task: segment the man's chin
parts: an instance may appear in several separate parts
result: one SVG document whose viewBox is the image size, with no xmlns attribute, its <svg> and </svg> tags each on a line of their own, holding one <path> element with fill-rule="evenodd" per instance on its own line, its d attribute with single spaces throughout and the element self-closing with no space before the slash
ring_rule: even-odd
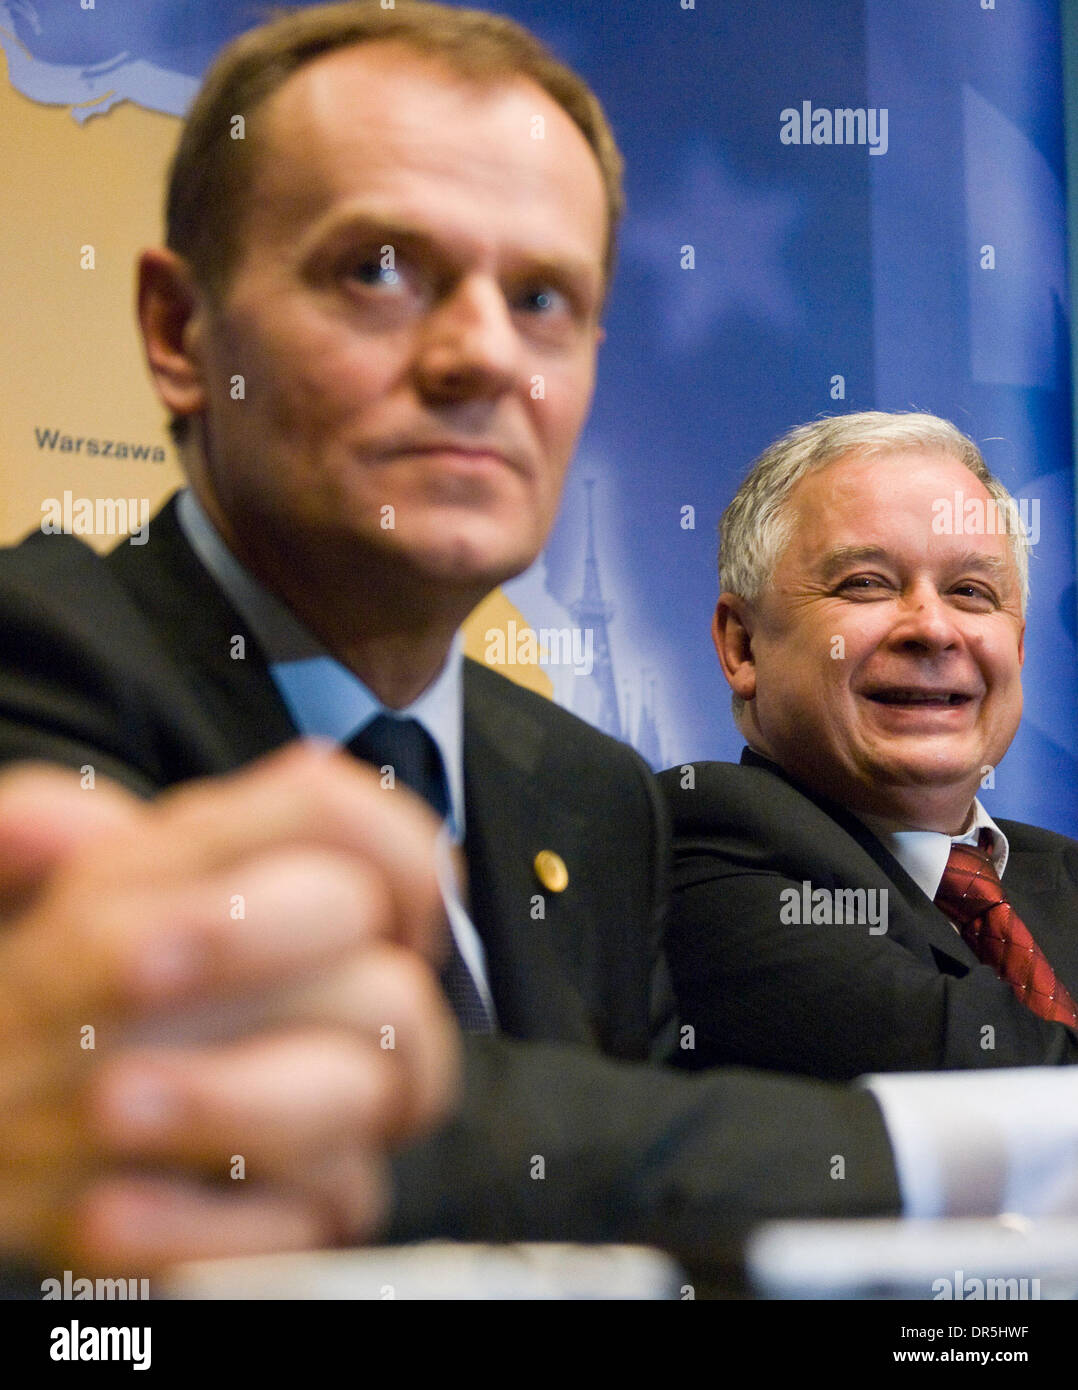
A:
<svg viewBox="0 0 1078 1390">
<path fill-rule="evenodd" d="M 979 763 L 973 767 L 968 758 L 951 758 L 942 756 L 934 758 L 893 758 L 881 760 L 871 772 L 871 776 L 880 786 L 888 786 L 896 790 L 905 789 L 943 790 L 951 788 L 973 796 L 987 768 Z"/>
<path fill-rule="evenodd" d="M 480 591 L 480 596 L 522 573 L 537 557 L 539 550 L 526 546 L 509 547 L 501 537 L 499 545 L 491 545 L 487 539 L 459 534 L 455 536 L 441 536 L 427 545 L 411 548 L 406 558 L 409 567 L 416 576 L 426 578 L 432 583 L 464 591 Z"/>
</svg>

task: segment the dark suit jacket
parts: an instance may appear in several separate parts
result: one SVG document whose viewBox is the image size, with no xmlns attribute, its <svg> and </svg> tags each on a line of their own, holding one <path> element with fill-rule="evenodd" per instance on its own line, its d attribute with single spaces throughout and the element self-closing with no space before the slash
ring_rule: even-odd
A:
<svg viewBox="0 0 1078 1390">
<path fill-rule="evenodd" d="M 696 1050 L 685 1057 L 691 1066 L 748 1065 L 840 1080 L 875 1071 L 1060 1064 L 1078 1061 L 1078 1037 L 1069 1029 L 1036 1017 L 988 967 L 980 963 L 948 920 L 869 830 L 852 815 L 793 784 L 776 766 L 747 750 L 741 764 L 695 764 L 692 787 L 680 768 L 660 776 L 673 815 L 675 842 L 674 896 L 667 947 L 680 1013 L 696 1030 Z M 999 820 L 1012 851 L 1003 878 L 1012 903 L 1068 988 L 1078 997 L 1078 842 L 1019 823 Z M 816 889 L 867 889 L 887 893 L 887 933 L 871 934 L 865 924 L 792 922 L 791 887 L 800 898 L 806 880 Z"/>
<path fill-rule="evenodd" d="M 466 845 L 474 919 L 487 950 L 492 990 L 505 1036 L 467 1039 L 465 1101 L 456 1120 L 399 1159 L 394 1237 L 650 1239 L 686 1250 L 757 1214 L 890 1212 L 898 1201 L 889 1149 L 876 1105 L 866 1094 L 734 1074 L 694 1079 L 638 1064 L 669 1038 L 669 991 L 659 945 L 666 897 L 666 819 L 646 768 L 636 754 L 546 701 L 469 662 L 465 674 Z M 254 639 L 191 551 L 169 506 L 154 521 L 145 547 L 122 544 L 104 560 L 71 537 L 34 535 L 0 557 L 0 759 L 43 758 L 110 776 L 147 795 L 186 778 L 226 772 L 294 737 L 295 731 Z M 539 849 L 555 849 L 569 866 L 569 888 L 545 897 L 545 920 L 532 919 L 533 859 Z M 830 1156 L 847 1155 L 847 1181 L 830 1181 Z M 235 634 L 245 636 L 244 659 L 233 659 Z M 536 1155 L 544 1157 L 545 1178 L 534 1178 Z"/>
</svg>

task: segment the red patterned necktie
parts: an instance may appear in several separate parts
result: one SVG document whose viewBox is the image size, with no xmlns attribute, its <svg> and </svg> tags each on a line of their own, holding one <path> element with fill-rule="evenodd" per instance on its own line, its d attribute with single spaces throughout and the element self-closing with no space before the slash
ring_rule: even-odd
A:
<svg viewBox="0 0 1078 1390">
<path fill-rule="evenodd" d="M 979 847 L 952 843 L 948 862 L 934 901 L 954 923 L 973 952 L 1011 986 L 1018 998 L 1038 1016 L 1078 1027 L 1078 1007 L 1010 903 L 986 847 L 991 837 L 989 830 L 982 829 Z"/>
</svg>

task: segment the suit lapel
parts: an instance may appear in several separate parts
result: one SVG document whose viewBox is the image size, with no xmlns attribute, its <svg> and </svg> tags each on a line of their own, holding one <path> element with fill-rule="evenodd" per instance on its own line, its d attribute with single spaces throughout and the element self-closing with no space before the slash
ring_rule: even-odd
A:
<svg viewBox="0 0 1078 1390">
<path fill-rule="evenodd" d="M 1064 872 L 1059 853 L 1048 849 L 1041 851 L 1016 848 L 1012 844 L 1003 881 L 1009 900 L 1056 972 L 1074 998 L 1078 996 L 1078 897 L 1073 884 Z M 999 825 L 1010 838 L 1012 830 L 1004 820 Z"/>
<path fill-rule="evenodd" d="M 153 520 L 145 548 L 121 544 L 106 561 L 149 619 L 165 651 L 179 654 L 198 712 L 188 724 L 197 731 L 197 756 L 206 762 L 199 772 L 221 772 L 237 767 L 295 738 L 297 731 L 271 677 L 258 642 L 191 549 L 177 520 L 175 496 Z M 182 703 L 183 692 L 175 690 L 176 703 Z"/>
<path fill-rule="evenodd" d="M 572 880 L 564 893 L 546 892 L 535 874 L 534 859 L 543 848 L 564 854 L 571 867 L 572 849 L 584 841 L 580 820 L 566 804 L 565 785 L 571 774 L 556 766 L 552 785 L 548 759 L 555 755 L 542 720 L 503 678 L 466 660 L 464 675 L 465 704 L 464 745 L 467 857 L 472 916 L 484 944 L 491 987 L 503 1031 L 518 1037 L 564 1041 L 589 1039 L 592 1033 L 586 1010 L 571 982 L 567 957 L 558 957 L 559 936 L 576 926 L 579 903 Z M 542 896 L 544 918 L 532 917 L 535 896 Z"/>
<path fill-rule="evenodd" d="M 927 945 L 938 966 L 946 973 L 964 973 L 980 963 L 946 916 L 926 895 L 895 857 L 858 818 L 834 803 L 814 795 L 785 775 L 779 767 L 749 749 L 744 749 L 741 760 L 743 764 L 767 769 L 798 791 L 835 822 L 854 844 L 849 847 L 863 866 L 863 873 L 858 872 L 856 860 L 842 853 L 843 876 L 846 881 L 861 887 L 863 876 L 870 873 L 869 860 L 878 868 L 889 891 L 899 896 L 899 904 L 891 903 L 889 910 L 889 934 L 900 943 L 923 953 Z M 864 886 L 869 886 L 869 879 L 864 877 Z"/>
<path fill-rule="evenodd" d="M 594 1044 L 595 1028 L 584 996 L 590 979 L 581 942 L 589 941 L 594 916 L 579 867 L 590 830 L 583 815 L 572 810 L 567 793 L 576 772 L 561 753 L 544 703 L 472 661 L 464 662 L 465 853 L 469 869 L 471 914 L 484 944 L 491 987 L 502 1030 L 517 1037 Z M 296 737 L 296 731 L 255 638 L 192 551 L 177 521 L 174 498 L 154 519 L 146 547 L 121 546 L 107 558 L 116 578 L 128 589 L 151 630 L 158 633 L 162 679 L 170 682 L 170 717 L 179 751 L 171 750 L 164 782 L 228 771 Z M 564 892 L 547 891 L 533 867 L 541 849 L 564 856 L 571 878 Z M 535 898 L 542 897 L 542 918 L 533 916 Z M 237 638 L 243 638 L 243 656 L 238 657 Z"/>
<path fill-rule="evenodd" d="M 893 890 L 900 895 L 911 927 L 926 940 L 938 962 L 942 965 L 941 957 L 968 969 L 980 963 L 947 917 L 921 889 L 898 860 L 863 823 L 840 808 L 828 808 L 842 827 L 880 868 L 890 881 Z M 897 920 L 898 932 L 896 939 L 903 940 L 907 921 L 901 916 Z"/>
</svg>

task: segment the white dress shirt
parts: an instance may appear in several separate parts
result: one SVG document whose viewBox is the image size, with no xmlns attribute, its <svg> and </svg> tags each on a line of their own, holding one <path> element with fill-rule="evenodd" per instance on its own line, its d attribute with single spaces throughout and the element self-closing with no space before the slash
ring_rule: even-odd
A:
<svg viewBox="0 0 1078 1390">
<path fill-rule="evenodd" d="M 1001 880 L 1010 854 L 1006 836 L 976 798 L 970 823 L 962 835 L 952 837 L 936 831 L 905 829 L 890 821 L 865 815 L 859 817 L 897 860 L 930 900 L 934 900 L 945 871 L 952 843 L 979 846 L 981 829 L 988 829 L 990 836 L 990 857 Z"/>
</svg>

